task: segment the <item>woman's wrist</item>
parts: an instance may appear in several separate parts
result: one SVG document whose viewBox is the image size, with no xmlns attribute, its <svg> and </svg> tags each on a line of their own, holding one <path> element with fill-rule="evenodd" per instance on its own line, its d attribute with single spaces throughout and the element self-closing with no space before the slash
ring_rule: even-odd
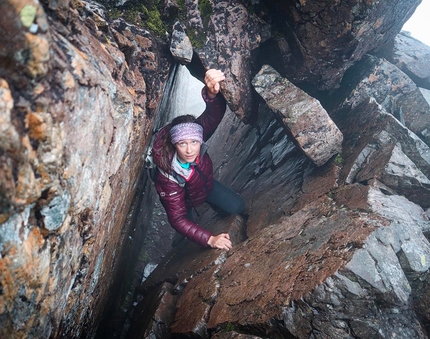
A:
<svg viewBox="0 0 430 339">
<path fill-rule="evenodd" d="M 216 94 L 212 97 L 210 96 L 208 88 L 205 85 L 202 90 L 202 96 L 204 101 L 207 102 L 212 102 L 217 98 L 218 94 Z"/>
<path fill-rule="evenodd" d="M 207 242 L 207 244 L 209 247 L 213 247 L 213 241 L 214 237 L 212 236 L 210 236 Z"/>
<path fill-rule="evenodd" d="M 210 99 L 214 99 L 217 95 L 219 93 L 214 93 L 210 92 L 207 88 L 207 95 Z"/>
</svg>

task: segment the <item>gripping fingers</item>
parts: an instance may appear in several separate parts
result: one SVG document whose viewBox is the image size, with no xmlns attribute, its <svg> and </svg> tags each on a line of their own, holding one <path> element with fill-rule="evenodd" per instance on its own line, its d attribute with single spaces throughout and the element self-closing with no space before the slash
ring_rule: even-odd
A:
<svg viewBox="0 0 430 339">
<path fill-rule="evenodd" d="M 220 87 L 219 82 L 220 82 L 226 79 L 225 78 L 224 73 L 219 70 L 213 69 L 211 69 L 206 72 L 204 81 L 210 93 L 211 94 L 216 95 L 219 91 Z"/>
</svg>

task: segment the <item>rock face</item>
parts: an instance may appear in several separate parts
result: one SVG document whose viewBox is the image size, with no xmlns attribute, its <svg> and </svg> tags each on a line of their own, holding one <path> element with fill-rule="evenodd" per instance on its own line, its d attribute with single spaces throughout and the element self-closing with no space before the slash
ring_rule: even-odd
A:
<svg viewBox="0 0 430 339">
<path fill-rule="evenodd" d="M 279 117 L 286 127 L 292 134 L 299 146 L 312 161 L 318 166 L 325 164 L 331 157 L 340 151 L 343 138 L 342 134 L 324 109 L 317 100 L 311 97 L 288 81 L 280 76 L 272 67 L 265 65 L 254 78 L 252 83 L 257 92 L 262 96 L 271 110 L 278 114 Z"/>
<path fill-rule="evenodd" d="M 388 54 L 389 58 L 389 61 L 395 65 L 408 75 L 418 86 L 428 88 L 430 85 L 430 72 L 427 66 L 430 59 L 430 47 L 404 33 L 399 33 L 395 39 L 392 54 Z"/>
<path fill-rule="evenodd" d="M 215 177 L 241 194 L 247 205 L 243 215 L 223 217 L 204 205 L 198 208 L 200 224 L 216 232 L 229 232 L 235 247 L 229 252 L 204 249 L 185 240 L 169 252 L 170 233 L 143 167 L 143 155 L 153 127 L 167 120 L 162 103 L 172 96 L 169 85 L 174 82 L 178 46 L 122 19 L 114 20 L 107 15 L 115 12 L 95 3 L 74 1 L 44 2 L 7 0 L 0 5 L 4 19 L 0 23 L 0 338 L 12 338 L 341 338 L 428 338 L 430 333 L 430 220 L 430 164 L 427 68 L 412 63 L 410 56 L 420 53 L 411 37 L 397 33 L 420 1 L 357 1 L 325 3 L 314 1 L 165 1 L 150 19 L 158 18 L 170 24 L 178 22 L 179 40 L 193 44 L 182 60 L 201 80 L 202 70 L 212 67 L 222 68 L 227 78 L 221 89 L 230 107 L 209 144 Z M 150 255 L 156 254 L 158 267 L 148 276 L 143 274 Z M 271 66 L 266 86 L 261 86 L 258 73 L 264 64 Z M 290 106 L 307 118 L 298 123 L 283 111 Z"/>
<path fill-rule="evenodd" d="M 98 304 L 107 298 L 112 285 L 110 277 L 116 274 L 122 245 L 127 243 L 129 230 L 124 226 L 141 170 L 144 146 L 150 131 L 155 107 L 161 96 L 159 89 L 166 79 L 170 64 L 163 53 L 165 48 L 150 34 L 121 22 L 112 23 L 107 33 L 105 21 L 96 22 L 99 15 L 87 10 L 82 2 L 78 8 L 69 8 L 69 3 L 63 2 L 59 8 L 43 8 L 39 2 L 25 1 L 21 2 L 7 1 L 0 6 L 9 23 L 1 26 L 1 36 L 11 38 L 2 49 L 0 65 L 1 82 L 0 219 L 0 338 L 12 338 L 86 337 L 94 333 L 103 310 Z"/>
<path fill-rule="evenodd" d="M 404 23 L 398 18 L 408 18 L 421 1 L 404 2 L 399 0 L 391 3 L 376 1 L 327 2 L 311 1 L 281 1 L 271 0 L 263 2 L 268 5 L 264 12 L 269 11 L 277 31 L 281 32 L 283 36 L 276 38 L 269 51 L 272 55 L 273 60 L 278 59 L 279 70 L 282 75 L 288 74 L 288 78 L 295 83 L 316 86 L 322 90 L 336 88 L 344 73 L 354 62 L 359 60 L 368 52 L 392 40 Z"/>
</svg>

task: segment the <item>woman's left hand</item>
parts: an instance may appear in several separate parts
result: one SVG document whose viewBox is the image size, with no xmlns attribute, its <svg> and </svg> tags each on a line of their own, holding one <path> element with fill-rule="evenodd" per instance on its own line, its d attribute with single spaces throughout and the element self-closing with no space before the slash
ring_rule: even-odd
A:
<svg viewBox="0 0 430 339">
<path fill-rule="evenodd" d="M 229 234 L 227 233 L 223 233 L 216 236 L 210 236 L 209 240 L 208 241 L 208 245 L 213 248 L 222 249 L 229 251 L 232 247 L 232 245 Z"/>
<path fill-rule="evenodd" d="M 220 89 L 220 82 L 225 80 L 225 77 L 223 72 L 219 70 L 215 69 L 210 69 L 206 72 L 205 76 L 204 81 L 206 85 L 207 89 L 208 96 L 213 99 L 218 93 Z"/>
</svg>

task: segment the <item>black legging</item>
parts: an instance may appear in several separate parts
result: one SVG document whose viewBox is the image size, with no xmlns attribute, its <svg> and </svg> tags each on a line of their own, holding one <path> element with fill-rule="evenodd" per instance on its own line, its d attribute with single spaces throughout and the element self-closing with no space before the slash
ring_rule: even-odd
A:
<svg viewBox="0 0 430 339">
<path fill-rule="evenodd" d="M 244 206 L 244 202 L 242 198 L 238 194 L 228 187 L 216 180 L 213 180 L 213 186 L 211 191 L 206 198 L 206 202 L 219 208 L 225 212 L 229 214 L 239 214 L 243 212 Z"/>
<path fill-rule="evenodd" d="M 214 179 L 212 189 L 206 198 L 205 202 L 207 202 L 217 213 L 220 208 L 224 212 L 228 214 L 239 214 L 243 212 L 244 208 L 244 202 L 242 198 L 235 192 L 233 190 Z M 191 208 L 187 210 L 187 215 L 190 220 L 194 221 L 194 217 Z"/>
<path fill-rule="evenodd" d="M 242 198 L 230 188 L 222 184 L 218 180 L 213 180 L 213 186 L 211 191 L 207 197 L 205 201 L 218 213 L 235 214 L 239 214 L 243 212 L 244 208 L 244 202 Z M 185 238 L 179 232 L 175 232 L 172 245 L 174 247 Z M 187 216 L 190 221 L 195 221 L 192 207 L 187 210 Z"/>
</svg>

